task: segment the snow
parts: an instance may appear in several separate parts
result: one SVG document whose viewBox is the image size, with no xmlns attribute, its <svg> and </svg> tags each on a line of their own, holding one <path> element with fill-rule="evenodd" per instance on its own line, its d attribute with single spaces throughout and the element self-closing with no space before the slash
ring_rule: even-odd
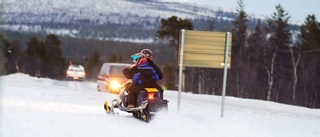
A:
<svg viewBox="0 0 320 137">
<path fill-rule="evenodd" d="M 0 77 L 1 92 L 0 97 L 0 137 L 86 137 L 90 136 L 95 137 L 106 137 L 110 136 L 125 137 L 131 136 L 176 137 L 267 137 L 320 137 L 320 109 L 313 109 L 258 100 L 248 99 L 243 99 L 232 97 L 226 97 L 224 117 L 220 118 L 221 104 L 221 96 L 205 95 L 197 95 L 189 93 L 182 93 L 180 113 L 178 112 L 177 103 L 178 95 L 178 91 L 165 91 L 164 97 L 169 100 L 169 112 L 158 112 L 154 119 L 148 123 L 143 122 L 136 119 L 129 113 L 118 111 L 119 115 L 110 115 L 106 114 L 103 107 L 104 101 L 110 101 L 118 96 L 117 95 L 96 91 L 96 82 L 87 82 L 59 81 L 46 78 L 39 78 L 31 77 L 25 74 L 18 73 Z"/>
</svg>

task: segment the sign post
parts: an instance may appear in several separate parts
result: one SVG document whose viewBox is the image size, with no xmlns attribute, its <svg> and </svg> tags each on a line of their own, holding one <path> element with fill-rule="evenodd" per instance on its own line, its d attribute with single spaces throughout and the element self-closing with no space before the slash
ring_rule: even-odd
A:
<svg viewBox="0 0 320 137">
<path fill-rule="evenodd" d="M 183 62 L 184 46 L 184 41 L 185 31 L 183 28 L 180 32 L 180 54 L 179 69 L 179 79 L 178 94 L 178 112 L 180 112 L 181 99 L 181 95 L 182 81 L 182 76 Z"/>
<path fill-rule="evenodd" d="M 221 117 L 223 117 L 224 102 L 225 98 L 226 89 L 227 69 L 231 67 L 231 50 L 232 36 L 230 32 L 220 32 L 198 31 L 186 30 L 182 29 L 180 32 L 180 39 L 179 74 L 178 100 L 178 113 L 180 110 L 181 98 L 182 76 L 182 71 L 183 67 L 196 67 L 215 68 L 219 68 L 224 69 L 223 88 L 222 100 L 221 107 Z"/>
<path fill-rule="evenodd" d="M 229 46 L 226 46 L 225 50 L 225 54 L 224 65 L 223 63 L 224 67 L 224 71 L 223 84 L 222 100 L 221 105 L 221 117 L 225 116 L 224 115 L 224 105 L 225 101 L 226 87 L 227 75 L 228 61 L 227 63 L 228 59 L 228 54 Z M 227 32 L 226 37 L 226 45 L 229 45 L 229 38 L 230 34 L 231 33 Z"/>
</svg>

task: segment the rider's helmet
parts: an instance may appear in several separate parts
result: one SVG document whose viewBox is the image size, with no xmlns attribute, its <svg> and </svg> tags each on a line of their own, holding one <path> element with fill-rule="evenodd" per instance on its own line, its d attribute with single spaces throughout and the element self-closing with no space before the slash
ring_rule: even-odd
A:
<svg viewBox="0 0 320 137">
<path fill-rule="evenodd" d="M 145 56 L 151 60 L 153 59 L 153 52 L 149 49 L 143 49 L 143 51 L 142 49 L 140 53 L 144 54 Z"/>
</svg>

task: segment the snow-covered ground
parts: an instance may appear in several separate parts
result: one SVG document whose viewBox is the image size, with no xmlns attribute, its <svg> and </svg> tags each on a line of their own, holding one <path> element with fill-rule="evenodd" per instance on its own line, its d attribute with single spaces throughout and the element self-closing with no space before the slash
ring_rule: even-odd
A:
<svg viewBox="0 0 320 137">
<path fill-rule="evenodd" d="M 0 77 L 0 137 L 110 137 L 114 136 L 121 137 L 136 137 L 141 136 L 164 137 L 320 137 L 320 109 L 312 109 L 269 102 L 256 100 L 227 97 L 225 106 L 224 117 L 220 118 L 221 104 L 221 97 L 209 95 L 196 95 L 188 93 L 182 93 L 181 107 L 179 113 L 177 107 L 178 92 L 174 91 L 165 91 L 165 98 L 169 100 L 169 112 L 159 112 L 153 120 L 148 123 L 146 123 L 133 118 L 130 113 L 122 112 L 118 115 L 109 115 L 105 113 L 103 106 L 104 101 L 110 101 L 116 97 L 116 95 L 96 91 L 96 84 L 93 82 L 86 82 L 60 81 L 43 78 L 36 78 L 20 73 Z"/>
</svg>

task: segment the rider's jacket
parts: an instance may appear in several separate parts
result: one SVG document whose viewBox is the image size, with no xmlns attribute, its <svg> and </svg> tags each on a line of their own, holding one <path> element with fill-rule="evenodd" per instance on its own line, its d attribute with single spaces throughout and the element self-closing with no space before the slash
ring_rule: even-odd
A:
<svg viewBox="0 0 320 137">
<path fill-rule="evenodd" d="M 154 67 L 152 67 L 148 65 L 142 65 L 137 67 L 137 73 L 134 74 L 132 79 L 132 83 L 135 84 L 145 84 L 149 83 L 156 82 L 159 80 L 159 76 L 153 68 Z"/>
</svg>

